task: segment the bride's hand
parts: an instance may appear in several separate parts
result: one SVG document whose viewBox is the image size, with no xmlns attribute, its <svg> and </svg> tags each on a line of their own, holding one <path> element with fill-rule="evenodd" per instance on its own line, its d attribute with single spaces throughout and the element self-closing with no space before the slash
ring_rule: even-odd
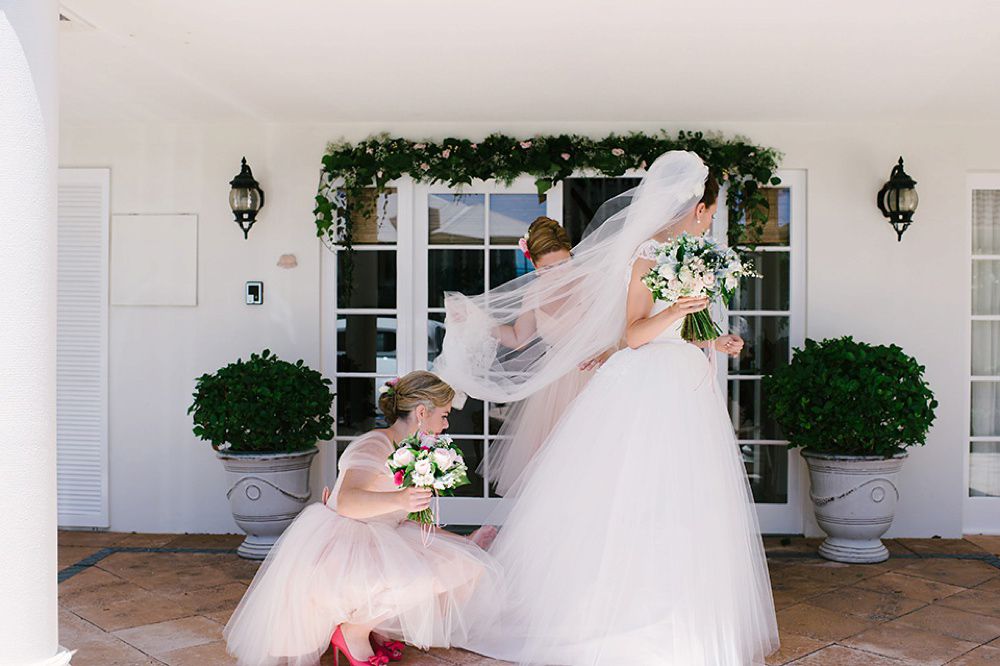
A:
<svg viewBox="0 0 1000 666">
<path fill-rule="evenodd" d="M 740 336 L 733 334 L 728 334 L 716 338 L 713 345 L 716 350 L 730 355 L 734 357 L 738 356 L 744 347 L 744 341 Z"/>
<path fill-rule="evenodd" d="M 703 310 L 709 307 L 710 302 L 708 298 L 700 297 L 681 297 L 671 305 L 668 309 L 674 312 L 678 318 Z"/>
</svg>

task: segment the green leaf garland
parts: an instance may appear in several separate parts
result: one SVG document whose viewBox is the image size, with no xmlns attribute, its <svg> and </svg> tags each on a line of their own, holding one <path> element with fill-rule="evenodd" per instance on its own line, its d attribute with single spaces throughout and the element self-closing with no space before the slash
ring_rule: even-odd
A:
<svg viewBox="0 0 1000 666">
<path fill-rule="evenodd" d="M 351 221 L 374 213 L 372 199 L 360 196 L 364 189 L 373 187 L 380 195 L 391 181 L 407 174 L 419 182 L 442 183 L 458 189 L 477 180 L 494 180 L 508 185 L 523 174 L 534 177 L 540 198 L 556 183 L 577 173 L 616 178 L 632 169 L 642 170 L 658 156 L 671 150 L 690 150 L 700 156 L 720 183 L 728 183 L 727 205 L 730 211 L 729 244 L 735 246 L 760 233 L 766 220 L 767 200 L 760 188 L 781 183 L 775 175 L 780 155 L 775 149 L 758 146 L 741 137 L 727 139 L 716 133 L 681 131 L 675 137 L 662 130 L 654 136 L 636 132 L 597 139 L 574 135 L 543 136 L 521 139 L 494 133 L 477 142 L 450 137 L 437 142 L 393 138 L 384 132 L 354 144 L 344 141 L 329 144 L 322 161 L 322 173 L 314 211 L 317 234 L 328 246 L 340 245 L 348 252 L 345 278 L 349 283 L 353 238 Z"/>
</svg>

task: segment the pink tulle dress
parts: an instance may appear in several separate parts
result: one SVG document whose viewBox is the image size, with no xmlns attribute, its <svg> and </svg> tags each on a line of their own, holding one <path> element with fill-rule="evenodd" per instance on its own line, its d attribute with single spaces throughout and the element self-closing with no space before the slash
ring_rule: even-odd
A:
<svg viewBox="0 0 1000 666">
<path fill-rule="evenodd" d="M 406 519 L 405 510 L 361 520 L 343 517 L 336 510 L 336 499 L 345 471 L 357 470 L 377 476 L 371 491 L 397 490 L 385 462 L 395 446 L 385 434 L 377 431 L 364 435 L 350 445 L 339 460 L 339 479 L 327 504 L 317 503 L 308 506 L 286 530 L 268 555 L 223 632 L 230 652 L 242 666 L 313 666 L 319 663 L 338 624 L 345 623 L 370 623 L 382 617 L 375 631 L 418 647 L 447 646 L 464 642 L 473 624 L 478 632 L 490 626 L 503 603 L 501 570 L 492 558 L 467 538 L 437 531 L 425 546 L 419 525 Z"/>
</svg>

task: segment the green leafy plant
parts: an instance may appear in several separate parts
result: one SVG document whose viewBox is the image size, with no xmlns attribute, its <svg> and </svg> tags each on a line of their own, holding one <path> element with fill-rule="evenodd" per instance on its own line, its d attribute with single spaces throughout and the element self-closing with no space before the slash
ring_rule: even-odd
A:
<svg viewBox="0 0 1000 666">
<path fill-rule="evenodd" d="M 307 450 L 320 440 L 329 440 L 333 435 L 333 418 L 330 413 L 334 395 L 329 388 L 331 381 L 307 366 L 300 360 L 293 364 L 279 359 L 265 349 L 262 354 L 251 354 L 249 361 L 238 360 L 211 374 L 205 374 L 197 379 L 194 401 L 187 413 L 193 414 L 195 436 L 212 443 L 213 448 L 233 453 L 287 453 Z"/>
<path fill-rule="evenodd" d="M 910 446 L 924 444 L 938 404 L 923 377 L 925 368 L 896 345 L 869 345 L 847 336 L 823 341 L 806 340 L 804 348 L 796 350 L 791 362 L 762 380 L 771 414 L 783 429 L 790 448 L 805 447 L 816 452 L 856 455 L 892 456 Z"/>
<path fill-rule="evenodd" d="M 478 142 L 448 137 L 439 142 L 393 138 L 382 132 L 353 145 L 345 141 L 330 143 L 322 160 L 322 172 L 314 210 L 317 234 L 328 246 L 339 245 L 345 250 L 345 279 L 350 290 L 353 243 L 353 226 L 356 220 L 376 214 L 374 202 L 391 181 L 407 174 L 419 182 L 441 183 L 459 188 L 476 180 L 495 180 L 508 185 L 523 174 L 534 177 L 540 199 L 556 183 L 578 172 L 616 178 L 631 169 L 642 170 L 660 155 L 671 150 L 691 150 L 700 156 L 720 183 L 728 183 L 727 202 L 730 212 L 729 244 L 734 247 L 760 234 L 768 217 L 768 202 L 760 188 L 781 183 L 775 174 L 780 156 L 776 150 L 755 145 L 740 136 L 729 140 L 718 134 L 681 131 L 675 136 L 664 131 L 651 135 L 636 132 L 597 139 L 575 135 L 537 136 L 525 140 L 495 133 Z M 375 188 L 376 198 L 363 196 L 366 188 Z"/>
</svg>

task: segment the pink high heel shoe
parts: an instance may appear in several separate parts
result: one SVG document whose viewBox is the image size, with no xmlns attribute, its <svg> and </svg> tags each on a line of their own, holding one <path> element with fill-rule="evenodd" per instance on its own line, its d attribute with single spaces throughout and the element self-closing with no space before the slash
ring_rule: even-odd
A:
<svg viewBox="0 0 1000 666">
<path fill-rule="evenodd" d="M 387 640 L 383 643 L 377 642 L 373 633 L 369 639 L 372 646 L 376 653 L 383 654 L 391 661 L 401 661 L 405 644 L 401 642 L 392 640 Z"/>
<path fill-rule="evenodd" d="M 350 666 L 386 666 L 390 660 L 386 654 L 379 652 L 365 661 L 361 661 L 353 658 L 348 649 L 343 635 L 339 624 L 330 640 L 334 650 L 334 662 L 335 666 L 339 666 L 339 658 L 341 651 L 347 659 Z"/>
</svg>

